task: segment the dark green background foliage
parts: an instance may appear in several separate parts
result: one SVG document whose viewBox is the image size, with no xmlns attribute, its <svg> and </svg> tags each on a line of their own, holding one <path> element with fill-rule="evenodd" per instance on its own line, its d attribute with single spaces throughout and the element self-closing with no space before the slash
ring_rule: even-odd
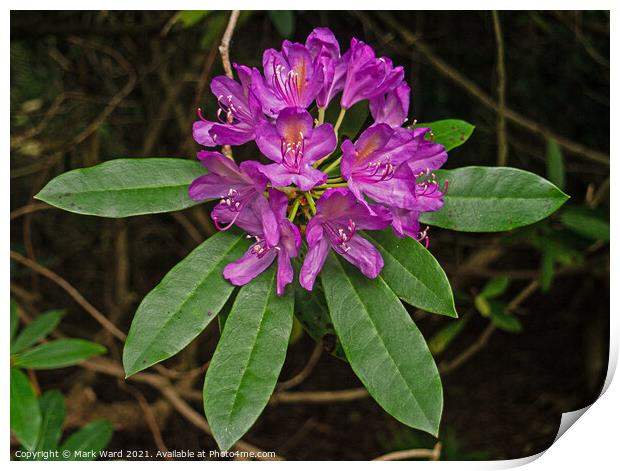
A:
<svg viewBox="0 0 620 471">
<path fill-rule="evenodd" d="M 452 305 L 439 305 L 429 293 L 425 297 L 430 314 L 407 305 L 400 318 L 410 314 L 435 355 L 444 391 L 444 411 L 438 434 L 444 448 L 442 459 L 517 458 L 545 449 L 555 437 L 561 412 L 586 406 L 597 396 L 606 372 L 609 301 L 609 16 L 607 12 L 500 12 L 505 62 L 508 165 L 547 177 L 572 199 L 549 219 L 515 231 L 493 234 L 459 233 L 437 227 L 430 228 L 430 251 L 445 270 L 453 289 L 458 319 L 454 319 Z M 11 21 L 11 210 L 35 203 L 32 198 L 51 179 L 64 172 L 121 157 L 193 157 L 198 148 L 190 136 L 197 107 L 212 117 L 217 107 L 208 87 L 209 79 L 222 72 L 217 46 L 228 18 L 228 12 L 12 12 Z M 410 118 L 426 123 L 452 117 L 476 125 L 467 145 L 452 150 L 446 168 L 497 165 L 497 49 L 491 12 L 371 12 L 256 12 L 242 12 L 231 46 L 232 61 L 260 67 L 262 50 L 279 45 L 284 37 L 301 42 L 315 26 L 330 26 L 345 47 L 354 34 L 403 66 L 413 90 Z M 117 220 L 78 215 L 37 206 L 12 220 L 11 248 L 66 278 L 79 292 L 126 333 L 141 300 L 175 264 L 215 232 L 207 214 L 213 202 L 170 214 L 149 215 Z M 278 401 L 276 396 L 243 440 L 291 459 L 368 459 L 399 449 L 433 447 L 434 441 L 427 433 L 408 430 L 368 398 L 324 404 Z M 168 449 L 216 449 L 216 441 L 178 415 L 151 387 L 74 367 L 35 372 L 41 391 L 60 390 L 67 400 L 67 421 L 63 441 L 82 425 L 97 419 L 110 419 L 115 429 L 109 450 L 158 450 L 137 398 L 147 401 L 157 416 Z M 27 320 L 61 306 L 66 312 L 61 326 L 64 336 L 93 340 L 108 347 L 106 359 L 121 365 L 122 343 L 111 338 L 61 288 L 12 261 L 12 292 Z M 343 357 L 331 323 L 326 319 L 320 330 L 311 332 L 333 356 L 324 352 L 306 381 L 287 392 L 342 390 L 362 387 Z M 220 333 L 217 322 L 201 319 L 187 329 L 189 342 L 205 323 L 207 329 L 164 366 L 180 371 L 195 370 L 211 359 Z M 289 379 L 304 369 L 315 343 L 293 323 L 290 344 L 279 381 Z M 486 333 L 484 348 L 461 364 L 458 356 Z M 279 361 L 291 309 L 281 309 L 281 333 L 275 355 Z M 331 286 L 321 286 L 316 295 L 341 309 Z M 429 280 L 401 280 L 403 289 L 432 281 L 439 290 L 444 282 L 429 274 Z M 238 159 L 257 158 L 253 143 L 235 152 Z M 238 323 L 232 299 L 221 310 Z M 535 288 L 517 305 L 515 298 L 534 282 Z M 210 261 L 226 258 L 226 253 L 197 255 Z M 176 348 L 155 343 L 163 358 Z M 427 217 L 428 223 L 450 228 L 450 222 Z M 344 310 L 335 321 L 337 329 L 348 322 Z M 187 176 L 190 180 L 198 165 L 188 161 Z M 201 394 L 191 405 L 202 414 Z M 189 386 L 199 391 L 204 373 Z"/>
</svg>

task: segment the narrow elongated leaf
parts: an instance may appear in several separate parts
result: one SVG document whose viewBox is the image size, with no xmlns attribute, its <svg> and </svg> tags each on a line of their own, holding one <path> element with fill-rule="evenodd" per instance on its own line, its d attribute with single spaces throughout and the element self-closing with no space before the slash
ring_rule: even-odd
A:
<svg viewBox="0 0 620 471">
<path fill-rule="evenodd" d="M 176 354 L 197 337 L 215 317 L 227 301 L 233 290 L 234 286 L 224 279 L 222 273 L 224 266 L 240 257 L 249 244 L 244 237 L 236 233 L 222 231 L 207 239 L 172 269 L 163 279 L 143 300 L 137 310 L 125 343 L 123 354 L 123 363 L 126 375 L 129 376 Z"/>
<path fill-rule="evenodd" d="M 19 323 L 19 319 L 17 309 L 17 304 L 15 300 L 11 298 L 10 303 L 10 341 L 12 342 L 15 335 L 18 329 Z"/>
<path fill-rule="evenodd" d="M 294 33 L 295 27 L 295 15 L 293 11 L 287 10 L 269 10 L 268 13 L 271 20 L 282 37 L 288 38 Z"/>
<path fill-rule="evenodd" d="M 430 351 L 433 355 L 437 355 L 443 352 L 449 345 L 463 330 L 471 316 L 466 315 L 466 316 L 458 320 L 452 321 L 448 321 L 449 323 L 434 334 L 428 343 Z"/>
<path fill-rule="evenodd" d="M 276 296 L 276 272 L 273 267 L 241 289 L 226 322 L 223 333 L 212 359 L 206 375 L 203 393 L 205 413 L 220 449 L 227 450 L 251 427 L 267 404 L 274 389 L 285 358 L 292 327 L 294 298 L 290 286 L 283 297 Z"/>
<path fill-rule="evenodd" d="M 580 207 L 575 206 L 566 208 L 562 215 L 562 222 L 573 231 L 590 239 L 607 241 L 610 240 L 610 225 L 607 217 L 601 211 L 585 207 Z"/>
<path fill-rule="evenodd" d="M 551 182 L 559 188 L 564 190 L 565 176 L 565 171 L 563 155 L 557 142 L 553 140 L 549 140 L 547 143 L 547 176 L 550 182 Z"/>
<path fill-rule="evenodd" d="M 63 429 L 64 421 L 66 414 L 66 405 L 63 395 L 57 390 L 52 390 L 44 393 L 39 400 L 39 404 L 42 415 L 42 422 L 36 449 L 42 451 L 49 450 L 53 450 L 57 448 L 61 438 Z"/>
<path fill-rule="evenodd" d="M 59 339 L 43 344 L 37 346 L 13 356 L 13 361 L 14 365 L 22 368 L 37 369 L 49 369 L 60 368 L 74 365 L 94 356 L 102 354 L 106 352 L 106 348 L 100 344 L 80 339 Z"/>
<path fill-rule="evenodd" d="M 435 212 L 423 213 L 420 219 L 423 223 L 453 230 L 469 232 L 492 232 L 505 231 L 534 223 L 550 215 L 566 202 L 569 197 L 551 183 L 539 176 L 526 171 L 507 167 L 464 167 L 454 170 L 440 170 L 435 172 L 439 181 L 448 180 L 449 186 L 443 208 Z"/>
<path fill-rule="evenodd" d="M 447 152 L 465 143 L 473 133 L 475 126 L 472 125 L 463 120 L 451 119 L 446 119 L 428 123 L 420 123 L 416 124 L 415 128 L 422 128 L 429 127 L 432 131 L 432 141 L 439 144 L 443 145 Z"/>
<path fill-rule="evenodd" d="M 383 256 L 384 266 L 381 276 L 398 297 L 414 306 L 427 311 L 452 317 L 458 317 L 455 308 L 453 294 L 447 276 L 433 255 L 417 241 L 407 237 L 400 240 L 389 230 L 380 232 L 376 231 L 365 234 L 377 247 Z"/>
<path fill-rule="evenodd" d="M 26 449 L 31 451 L 35 448 L 41 424 L 41 415 L 37 399 L 30 383 L 25 374 L 16 368 L 11 368 L 10 375 L 10 427 L 15 436 Z"/>
<path fill-rule="evenodd" d="M 506 290 L 509 286 L 510 280 L 507 276 L 499 276 L 491 279 L 486 283 L 482 290 L 480 294 L 487 299 L 492 299 L 502 295 Z"/>
<path fill-rule="evenodd" d="M 113 428 L 111 422 L 104 420 L 98 420 L 88 424 L 78 431 L 69 436 L 62 446 L 60 455 L 65 460 L 72 460 L 83 461 L 94 460 L 98 458 L 99 452 L 106 448 L 113 434 Z M 62 451 L 69 451 L 70 453 L 67 457 L 63 455 Z"/>
<path fill-rule="evenodd" d="M 78 169 L 59 175 L 47 184 L 35 197 L 49 204 L 74 213 L 116 218 L 153 213 L 169 212 L 184 209 L 199 203 L 189 198 L 187 191 L 190 183 L 197 177 L 206 173 L 201 164 L 195 161 L 171 158 L 145 158 L 143 159 L 119 159 L 110 161 L 88 168 Z"/>
<path fill-rule="evenodd" d="M 354 267 L 334 254 L 329 254 L 321 278 L 332 320 L 352 369 L 366 387 L 373 398 L 392 416 L 409 426 L 437 435 L 443 406 L 443 396 L 441 382 L 437 368 L 424 338 L 399 300 L 380 276 L 373 280 L 367 278 Z"/>
<path fill-rule="evenodd" d="M 31 346 L 55 329 L 63 315 L 63 311 L 59 310 L 53 310 L 42 314 L 24 328 L 16 339 L 11 347 L 11 353 L 18 353 Z"/>
</svg>

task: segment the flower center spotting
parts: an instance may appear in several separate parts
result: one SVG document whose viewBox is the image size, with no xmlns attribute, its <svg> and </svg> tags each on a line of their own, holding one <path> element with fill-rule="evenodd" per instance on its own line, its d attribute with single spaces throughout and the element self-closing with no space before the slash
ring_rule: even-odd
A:
<svg viewBox="0 0 620 471">
<path fill-rule="evenodd" d="M 304 136 L 303 131 L 300 130 L 297 135 L 297 138 L 293 140 L 289 136 L 281 138 L 281 145 L 282 161 L 285 166 L 291 170 L 295 171 L 299 171 L 302 158 L 303 158 L 304 146 Z"/>
<path fill-rule="evenodd" d="M 355 234 L 356 226 L 355 222 L 351 219 L 349 219 L 347 224 L 345 225 L 333 222 L 327 222 L 323 223 L 323 227 L 326 232 L 337 249 L 342 253 L 346 253 L 351 250 L 351 246 L 348 243 Z"/>
</svg>

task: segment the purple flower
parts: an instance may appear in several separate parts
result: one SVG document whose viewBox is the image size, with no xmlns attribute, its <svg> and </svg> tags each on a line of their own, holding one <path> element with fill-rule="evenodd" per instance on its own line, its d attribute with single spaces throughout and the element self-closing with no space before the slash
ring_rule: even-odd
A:
<svg viewBox="0 0 620 471">
<path fill-rule="evenodd" d="M 307 191 L 325 182 L 327 178 L 326 174 L 312 167 L 312 163 L 329 154 L 334 150 L 337 144 L 334 128 L 329 124 L 324 124 L 313 129 L 313 121 L 311 116 L 306 110 L 299 108 L 285 108 L 280 113 L 274 125 L 265 121 L 257 128 L 256 143 L 263 154 L 276 163 L 259 167 L 260 171 L 269 179 L 274 186 L 286 186 L 290 184 L 295 184 L 303 191 Z"/>
<path fill-rule="evenodd" d="M 435 170 L 440 168 L 447 161 L 448 155 L 443 145 L 434 143 L 430 140 L 426 139 L 426 135 L 431 132 L 431 128 L 417 128 L 413 129 L 404 129 L 396 130 L 406 139 L 408 134 L 412 136 L 418 142 L 418 146 L 413 157 L 408 160 L 407 164 L 416 175 L 429 170 Z"/>
<path fill-rule="evenodd" d="M 348 139 L 343 142 L 341 146 L 343 153 L 341 168 L 342 175 L 347 182 L 351 191 L 360 201 L 364 201 L 363 194 L 377 202 L 392 206 L 403 208 L 412 208 L 415 203 L 415 196 L 412 190 L 415 184 L 415 175 L 407 165 L 401 165 L 413 157 L 419 144 L 415 135 L 411 132 L 404 133 L 399 130 L 393 129 L 388 124 L 375 124 L 363 132 L 354 144 Z"/>
<path fill-rule="evenodd" d="M 308 37 L 305 44 L 310 53 L 316 67 L 321 67 L 323 74 L 323 82 L 321 87 L 316 96 L 316 102 L 319 107 L 323 108 L 327 107 L 333 97 L 343 89 L 347 70 L 349 53 L 341 57 L 339 44 L 333 33 L 327 28 L 320 27 L 313 30 Z"/>
<path fill-rule="evenodd" d="M 411 89 L 407 83 L 403 81 L 400 85 L 386 94 L 380 95 L 370 99 L 369 104 L 370 111 L 376 123 L 385 123 L 393 127 L 400 127 L 407 119 L 409 109 Z"/>
<path fill-rule="evenodd" d="M 372 48 L 356 38 L 352 38 L 345 84 L 340 104 L 346 110 L 359 101 L 382 95 L 393 89 L 403 81 L 404 71 L 402 65 L 394 68 L 391 60 L 385 57 L 377 58 Z"/>
<path fill-rule="evenodd" d="M 251 71 L 246 67 L 235 64 L 241 84 L 226 76 L 219 76 L 214 78 L 211 83 L 211 91 L 217 97 L 219 108 L 217 114 L 220 123 L 205 120 L 199 110 L 200 120 L 193 123 L 193 137 L 199 144 L 209 147 L 217 145 L 241 145 L 254 139 L 256 125 L 263 116 L 261 103 L 250 88 L 251 80 Z"/>
<path fill-rule="evenodd" d="M 426 245 L 428 246 L 427 228 L 420 233 L 419 217 L 421 213 L 437 211 L 443 207 L 443 198 L 448 189 L 448 183 L 446 180 L 444 192 L 441 190 L 434 174 L 427 167 L 426 171 L 422 171 L 415 175 L 418 180 L 413 188 L 413 192 L 415 196 L 415 202 L 413 206 L 408 208 L 402 208 L 392 207 L 391 210 L 393 218 L 392 223 L 392 228 L 397 236 L 402 237 L 408 235 L 418 240 L 426 240 Z"/>
<path fill-rule="evenodd" d="M 265 190 L 267 183 L 267 178 L 258 171 L 259 163 L 250 161 L 242 162 L 239 167 L 230 159 L 218 152 L 208 151 L 200 151 L 197 156 L 204 166 L 208 169 L 209 173 L 195 179 L 189 187 L 188 194 L 193 200 L 200 200 L 221 199 L 213 210 L 211 216 L 217 228 L 221 230 L 225 230 L 236 224 L 245 229 L 246 216 L 252 218 L 248 211 L 260 211 L 263 215 L 261 220 L 265 226 L 262 231 L 269 243 L 273 245 L 278 243 L 279 234 L 275 229 L 275 220 L 262 194 Z"/>
<path fill-rule="evenodd" d="M 348 189 L 327 189 L 317 203 L 317 213 L 309 222 L 306 229 L 306 238 L 309 248 L 301 269 L 299 278 L 301 286 L 308 290 L 312 290 L 316 278 L 323 266 L 330 248 L 351 263 L 359 268 L 364 275 L 370 278 L 376 278 L 383 267 L 383 260 L 378 250 L 369 242 L 355 232 L 359 229 L 365 229 L 378 230 L 383 229 L 390 224 L 391 218 L 389 211 L 382 207 L 377 206 L 370 209 L 358 202 L 353 194 Z"/>
<path fill-rule="evenodd" d="M 269 267 L 277 257 L 277 285 L 276 290 L 278 295 L 283 295 L 286 285 L 292 282 L 294 274 L 291 258 L 297 256 L 301 243 L 301 237 L 297 227 L 286 218 L 287 204 L 288 200 L 285 194 L 273 189 L 268 190 L 269 199 L 267 209 L 275 221 L 274 227 L 279 232 L 278 243 L 269 245 L 263 231 L 265 224 L 264 218 L 265 212 L 257 210 L 256 206 L 245 212 L 242 222 L 236 224 L 248 231 L 248 237 L 255 238 L 254 242 L 240 259 L 226 266 L 223 273 L 225 278 L 235 285 L 240 286 L 249 282 Z M 266 201 L 262 196 L 262 200 Z"/>
<path fill-rule="evenodd" d="M 263 62 L 264 80 L 257 69 L 252 69 L 252 87 L 263 106 L 264 113 L 275 118 L 281 110 L 288 107 L 295 107 L 306 108 L 310 106 L 323 83 L 323 72 L 321 67 L 313 62 L 310 52 L 304 45 L 284 40 L 281 52 L 271 49 L 266 50 L 263 56 Z"/>
</svg>

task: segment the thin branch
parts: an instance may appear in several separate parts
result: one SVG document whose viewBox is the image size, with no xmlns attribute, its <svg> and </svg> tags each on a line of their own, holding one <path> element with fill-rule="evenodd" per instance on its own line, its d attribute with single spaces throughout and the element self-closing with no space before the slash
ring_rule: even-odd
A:
<svg viewBox="0 0 620 471">
<path fill-rule="evenodd" d="M 81 295 L 78 290 L 62 277 L 47 268 L 40 265 L 36 262 L 14 251 L 10 251 L 10 258 L 21 264 L 26 266 L 35 272 L 47 278 L 56 284 L 64 290 L 81 306 L 105 329 L 118 339 L 122 341 L 126 340 L 126 335 L 104 315 Z"/>
<path fill-rule="evenodd" d="M 288 392 L 284 391 L 278 392 L 272 396 L 270 404 L 282 403 L 323 403 L 344 402 L 366 398 L 369 394 L 365 388 L 352 388 L 352 389 L 333 391 L 310 391 Z"/>
<path fill-rule="evenodd" d="M 508 152 L 506 122 L 505 112 L 506 108 L 506 81 L 505 60 L 504 45 L 501 27 L 499 19 L 499 15 L 497 11 L 493 11 L 492 14 L 497 50 L 497 69 L 498 81 L 497 85 L 498 101 L 498 112 L 497 135 L 498 151 L 497 166 L 507 166 Z"/>
<path fill-rule="evenodd" d="M 235 27 L 240 14 L 240 10 L 232 10 L 226 29 L 224 33 L 219 47 L 219 51 L 222 59 L 222 62 L 225 73 L 228 77 L 232 79 L 233 75 L 229 54 L 230 42 L 231 42 Z"/>
<path fill-rule="evenodd" d="M 151 407 L 142 393 L 136 388 L 126 385 L 127 388 L 137 400 L 144 414 L 144 418 L 147 425 L 150 430 L 157 448 L 163 453 L 164 459 L 169 460 L 168 454 L 169 450 L 166 445 L 163 439 L 162 434 Z"/>
<path fill-rule="evenodd" d="M 15 219 L 27 214 L 42 210 L 52 209 L 54 207 L 44 203 L 34 203 L 22 207 L 15 210 L 10 213 L 10 220 Z"/>
<path fill-rule="evenodd" d="M 379 12 L 377 14 L 387 26 L 396 31 L 405 44 L 394 42 L 393 47 L 405 54 L 411 54 L 409 47 L 414 47 L 419 52 L 443 75 L 454 82 L 480 101 L 483 105 L 497 112 L 500 106 L 484 91 L 480 87 L 436 55 L 429 46 L 422 41 L 413 33 L 401 24 L 391 15 L 387 13 Z M 530 119 L 511 109 L 506 107 L 505 114 L 507 120 L 529 131 L 546 139 L 554 139 L 561 147 L 567 151 L 591 160 L 609 165 L 609 155 L 603 152 L 597 151 L 557 134 L 539 123 Z M 370 25 L 373 20 L 364 12 L 358 11 L 354 13 Z"/>
<path fill-rule="evenodd" d="M 439 460 L 442 446 L 441 442 L 437 442 L 433 449 L 415 449 L 392 452 L 373 459 L 373 461 L 389 461 L 402 460 L 416 458 L 426 458 L 432 461 L 436 461 Z"/>
<path fill-rule="evenodd" d="M 278 388 L 281 390 L 289 389 L 297 386 L 307 379 L 314 369 L 320 358 L 323 350 L 323 347 L 321 343 L 317 343 L 314 348 L 307 363 L 301 371 L 290 379 L 282 382 L 278 384 Z"/>
</svg>

